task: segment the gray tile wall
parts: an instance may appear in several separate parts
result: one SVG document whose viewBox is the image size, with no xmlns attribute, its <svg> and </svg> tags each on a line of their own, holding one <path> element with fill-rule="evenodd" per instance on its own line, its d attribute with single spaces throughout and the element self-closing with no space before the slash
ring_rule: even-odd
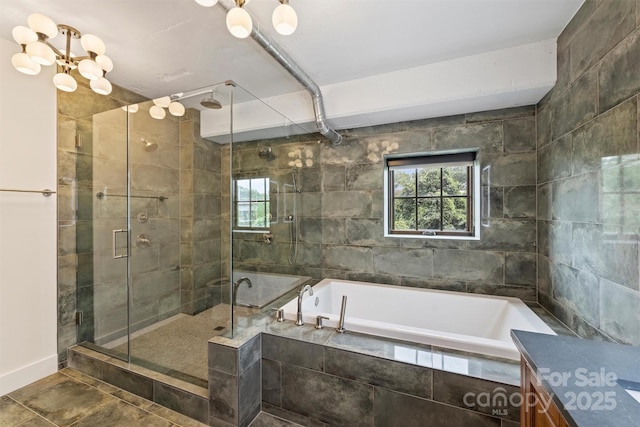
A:
<svg viewBox="0 0 640 427">
<path fill-rule="evenodd" d="M 178 160 L 178 118 L 169 115 L 163 120 L 155 120 L 147 113 L 151 102 L 139 103 L 140 111 L 128 114 L 120 108 L 92 115 L 93 131 L 92 173 L 89 177 L 88 188 L 92 191 L 93 216 L 86 221 L 86 229 L 79 230 L 78 236 L 92 234 L 92 241 L 86 243 L 86 252 L 93 254 L 93 313 L 94 339 L 97 344 L 102 344 L 125 335 L 127 330 L 127 259 L 112 259 L 112 230 L 127 228 L 127 198 L 108 195 L 125 195 L 127 188 L 127 141 L 129 140 L 128 157 L 131 181 L 131 255 L 129 259 L 131 270 L 130 316 L 132 332 L 181 312 L 180 282 L 180 218 L 179 201 L 180 197 L 179 178 L 181 173 Z M 119 236 L 119 253 L 126 253 L 126 234 Z M 151 242 L 149 246 L 139 246 L 136 242 L 138 236 L 146 236 Z M 158 148 L 151 151 L 145 150 L 145 141 L 156 144 Z M 103 191 L 107 196 L 100 198 L 95 196 L 96 191 Z M 147 215 L 147 221 L 139 221 L 139 215 Z M 160 196 L 169 198 L 161 202 Z"/>
<path fill-rule="evenodd" d="M 261 409 L 261 374 L 262 334 L 259 333 L 238 348 L 232 347 L 217 343 L 209 342 L 209 425 L 234 426 L 248 426 Z"/>
<path fill-rule="evenodd" d="M 167 200 L 132 198 L 132 318 L 135 329 L 180 312 L 195 313 L 220 302 L 220 146 L 199 138 L 199 115 L 190 110 L 180 121 L 169 115 L 162 121 L 152 119 L 143 107 L 138 113 L 130 114 L 132 194 L 149 196 L 165 195 Z M 146 102 L 139 95 L 116 86 L 110 96 L 96 95 L 80 78 L 77 92 L 58 94 L 58 263 L 58 341 L 59 361 L 64 364 L 67 348 L 79 342 L 92 341 L 97 337 L 111 338 L 126 326 L 126 279 L 125 260 L 111 260 L 111 229 L 126 228 L 126 198 L 96 199 L 96 193 L 107 187 L 107 193 L 115 194 L 126 189 L 126 167 L 125 160 L 127 131 L 126 114 L 119 106 Z M 142 233 L 146 233 L 153 243 L 150 248 L 136 248 L 135 237 Z M 140 138 L 157 143 L 158 149 L 147 153 Z M 75 325 L 76 309 L 85 313 L 81 327 Z M 137 213 L 146 213 L 150 219 L 145 223 L 137 222 Z M 82 145 L 76 148 L 76 136 L 81 137 Z"/>
<path fill-rule="evenodd" d="M 640 115 L 638 111 L 640 87 L 640 23 L 640 3 L 634 0 L 587 1 L 558 38 L 558 81 L 555 87 L 537 106 L 538 148 L 537 168 L 538 226 L 538 278 L 539 301 L 581 336 L 640 345 L 640 278 L 639 247 L 640 225 Z"/>
<path fill-rule="evenodd" d="M 305 425 L 398 426 L 450 425 L 455 426 L 506 426 L 519 420 L 519 408 L 512 406 L 501 407 L 500 411 L 493 411 L 489 406 L 475 405 L 473 398 L 464 399 L 466 393 L 493 395 L 501 392 L 508 396 L 519 391 L 518 387 L 470 377 L 421 366 L 412 365 L 316 344 L 309 343 L 262 333 L 262 390 L 263 410 Z"/>
<path fill-rule="evenodd" d="M 236 267 L 252 270 L 305 274 L 318 279 L 327 277 L 388 283 L 398 285 L 520 297 L 525 300 L 536 301 L 536 167 L 535 108 L 531 106 L 388 125 L 346 131 L 342 145 L 319 144 L 310 136 L 288 139 L 241 143 L 234 146 L 233 163 L 235 176 L 267 176 L 281 184 L 292 184 L 291 171 L 295 171 L 297 183 L 303 189 L 297 200 L 300 237 L 296 262 L 288 264 L 290 227 L 282 220 L 283 204 L 291 202 L 291 195 L 271 193 L 272 203 L 278 200 L 278 223 L 270 227 L 275 240 L 269 245 L 262 242 L 261 235 L 234 232 L 233 256 Z M 482 175 L 483 196 L 480 202 L 484 215 L 480 241 L 431 240 L 383 237 L 383 152 L 410 153 L 480 146 L 480 164 L 489 171 Z M 267 160 L 258 157 L 258 150 L 267 146 L 272 148 L 274 156 Z M 298 168 L 289 164 L 299 157 L 303 166 Z"/>
<path fill-rule="evenodd" d="M 180 122 L 180 152 L 179 157 L 181 174 L 180 179 L 180 225 L 181 297 L 182 313 L 194 314 L 220 303 L 222 291 L 221 268 L 221 149 L 219 145 L 200 137 L 200 116 L 198 111 L 190 109 Z"/>
<path fill-rule="evenodd" d="M 61 92 L 57 94 L 58 160 L 57 159 L 58 181 L 57 190 L 59 195 L 58 212 L 58 345 L 59 362 L 65 363 L 67 355 L 66 349 L 80 341 L 92 339 L 95 324 L 93 316 L 94 293 L 93 288 L 94 274 L 99 274 L 99 270 L 94 272 L 92 222 L 94 215 L 94 202 L 96 189 L 92 185 L 94 143 L 94 130 L 92 116 L 98 113 L 113 110 L 121 106 L 144 101 L 139 95 L 115 86 L 111 95 L 105 96 L 96 95 L 82 79 L 78 79 L 78 89 L 72 93 Z M 80 310 L 85 313 L 84 324 L 78 329 L 75 324 L 75 310 Z M 76 148 L 76 135 L 82 141 L 82 145 Z"/>
</svg>

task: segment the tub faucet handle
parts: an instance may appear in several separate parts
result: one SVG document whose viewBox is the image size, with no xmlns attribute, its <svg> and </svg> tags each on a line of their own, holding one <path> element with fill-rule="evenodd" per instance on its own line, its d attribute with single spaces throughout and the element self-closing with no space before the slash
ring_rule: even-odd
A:
<svg viewBox="0 0 640 427">
<path fill-rule="evenodd" d="M 340 315 L 338 327 L 336 330 L 338 333 L 343 333 L 346 331 L 344 327 L 345 319 L 346 307 L 347 301 L 347 297 L 348 296 L 344 295 L 342 297 L 342 301 Z"/>
<path fill-rule="evenodd" d="M 319 315 L 317 316 L 316 317 L 316 321 L 315 328 L 318 329 L 322 329 L 323 327 L 323 319 L 325 320 L 329 320 L 329 317 Z"/>
<path fill-rule="evenodd" d="M 283 308 L 273 308 L 273 312 L 274 310 L 276 314 L 276 321 L 279 322 L 284 322 L 285 320 L 284 316 L 284 312 Z"/>
</svg>

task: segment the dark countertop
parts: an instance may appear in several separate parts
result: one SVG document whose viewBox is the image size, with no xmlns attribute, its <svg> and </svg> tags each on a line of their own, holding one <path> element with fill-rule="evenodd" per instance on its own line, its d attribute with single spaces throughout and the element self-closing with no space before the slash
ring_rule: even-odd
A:
<svg viewBox="0 0 640 427">
<path fill-rule="evenodd" d="M 640 403 L 633 399 L 622 387 L 640 390 L 640 347 L 636 347 L 588 340 L 565 336 L 555 336 L 516 330 L 512 330 L 511 335 L 518 349 L 540 379 L 544 388 L 551 396 L 569 425 L 576 427 L 613 427 L 640 426 Z"/>
</svg>

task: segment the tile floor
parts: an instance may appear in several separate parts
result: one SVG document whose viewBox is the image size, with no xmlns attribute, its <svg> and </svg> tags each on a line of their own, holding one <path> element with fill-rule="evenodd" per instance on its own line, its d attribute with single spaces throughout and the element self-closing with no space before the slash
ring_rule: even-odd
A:
<svg viewBox="0 0 640 427">
<path fill-rule="evenodd" d="M 206 425 L 197 421 L 91 377 L 69 368 L 65 369 L 8 394 L 0 397 L 0 427 L 42 427 L 49 426 L 98 427 L 114 427 L 118 426 L 135 427 L 198 427 Z M 252 423 L 251 427 L 283 427 L 296 425 L 262 412 Z"/>
<path fill-rule="evenodd" d="M 130 345 L 132 360 L 135 364 L 146 367 L 153 370 L 191 383 L 206 388 L 208 379 L 208 340 L 214 336 L 228 333 L 230 325 L 230 306 L 226 304 L 220 304 L 195 315 L 180 314 L 162 322 L 157 326 L 133 334 Z M 254 310 L 244 307 L 236 307 L 236 317 L 241 318 L 250 317 Z M 126 343 L 118 343 L 114 345 L 106 344 L 104 346 L 121 354 L 126 354 Z M 172 343 L 171 347 L 166 345 Z"/>
</svg>

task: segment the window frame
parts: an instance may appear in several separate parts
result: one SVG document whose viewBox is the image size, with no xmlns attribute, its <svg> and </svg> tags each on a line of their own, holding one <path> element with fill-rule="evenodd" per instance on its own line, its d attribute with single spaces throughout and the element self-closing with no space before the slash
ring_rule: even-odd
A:
<svg viewBox="0 0 640 427">
<path fill-rule="evenodd" d="M 233 178 L 233 193 L 232 197 L 233 211 L 233 222 L 232 227 L 233 231 L 244 232 L 262 232 L 269 231 L 271 227 L 271 208 L 270 185 L 271 179 L 267 176 L 242 176 Z M 254 204 L 265 204 L 265 220 L 267 227 L 249 226 L 248 227 L 239 225 L 239 204 L 248 204 L 249 208 L 249 222 L 251 225 L 251 209 Z M 265 199 L 252 200 L 251 183 L 254 180 L 262 180 L 263 182 Z M 249 200 L 247 201 L 238 199 L 238 182 L 247 180 L 250 181 L 249 194 Z"/>
<path fill-rule="evenodd" d="M 384 237 L 390 237 L 434 239 L 480 240 L 480 173 L 479 150 L 475 149 L 439 151 L 398 155 L 396 154 L 384 156 Z M 468 184 L 467 191 L 467 196 L 461 196 L 467 198 L 467 230 L 463 231 L 447 230 L 421 230 L 417 228 L 417 220 L 415 230 L 395 230 L 391 227 L 394 223 L 394 200 L 397 200 L 394 191 L 392 174 L 394 170 L 405 169 L 412 167 L 416 169 L 435 168 L 440 167 L 440 177 L 442 181 L 442 168 L 449 166 L 461 166 L 468 166 L 467 173 Z M 441 186 L 439 196 L 430 198 L 440 200 L 440 209 L 442 213 L 442 200 L 451 197 L 443 195 Z M 417 201 L 422 198 L 417 195 L 409 198 Z M 418 214 L 416 209 L 416 219 Z"/>
</svg>

